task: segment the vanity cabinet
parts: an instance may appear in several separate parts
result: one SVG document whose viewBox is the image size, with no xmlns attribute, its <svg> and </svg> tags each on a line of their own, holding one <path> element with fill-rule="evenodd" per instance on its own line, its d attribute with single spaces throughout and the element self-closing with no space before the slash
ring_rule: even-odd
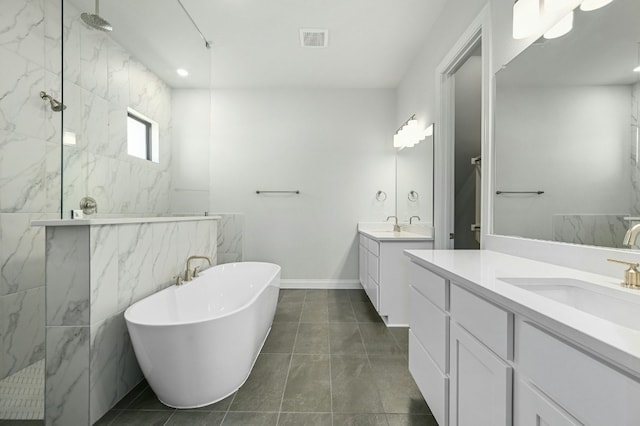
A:
<svg viewBox="0 0 640 426">
<path fill-rule="evenodd" d="M 557 331 L 553 332 L 512 306 L 508 308 L 474 292 L 472 283 L 457 284 L 455 275 L 446 274 L 450 279 L 411 261 L 409 268 L 409 369 L 440 426 L 491 425 L 517 426 L 640 425 L 640 377 L 615 367 L 585 347 L 576 345 Z"/>
<path fill-rule="evenodd" d="M 375 308 L 388 326 L 406 326 L 408 322 L 408 292 L 406 267 L 409 262 L 404 254 L 404 250 L 419 249 L 431 249 L 433 244 L 427 237 L 421 240 L 409 240 L 400 238 L 374 239 L 360 233 L 359 238 L 359 276 L 361 284 Z"/>
</svg>

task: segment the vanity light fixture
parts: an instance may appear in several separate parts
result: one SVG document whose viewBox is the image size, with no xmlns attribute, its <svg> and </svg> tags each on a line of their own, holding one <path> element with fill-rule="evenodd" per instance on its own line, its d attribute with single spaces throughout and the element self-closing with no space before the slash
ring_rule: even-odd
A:
<svg viewBox="0 0 640 426">
<path fill-rule="evenodd" d="M 393 147 L 401 149 L 414 146 L 429 136 L 433 135 L 433 124 L 421 131 L 414 114 L 395 132 Z"/>
<path fill-rule="evenodd" d="M 180 68 L 176 70 L 177 74 L 182 77 L 186 77 L 190 74 L 189 73 L 186 69 Z"/>
<path fill-rule="evenodd" d="M 573 24 L 574 13 L 575 12 L 571 11 L 556 24 L 554 26 L 544 33 L 543 37 L 546 39 L 551 39 L 558 38 L 566 34 L 572 30 Z"/>
<path fill-rule="evenodd" d="M 573 9 L 579 5 L 582 11 L 592 11 L 605 6 L 614 0 L 516 0 L 513 7 L 513 39 L 524 39 L 539 34 L 538 31 L 548 27 L 551 24 L 555 24 L 544 33 L 544 38 L 549 39 L 559 37 L 568 33 L 573 28 Z"/>
<path fill-rule="evenodd" d="M 528 37 L 535 33 L 539 25 L 542 14 L 542 3 L 538 0 L 518 0 L 514 3 L 513 10 L 513 39 L 523 39 Z"/>
<path fill-rule="evenodd" d="M 592 11 L 598 9 L 607 5 L 613 1 L 614 0 L 585 0 L 580 4 L 580 9 L 584 11 Z"/>
</svg>

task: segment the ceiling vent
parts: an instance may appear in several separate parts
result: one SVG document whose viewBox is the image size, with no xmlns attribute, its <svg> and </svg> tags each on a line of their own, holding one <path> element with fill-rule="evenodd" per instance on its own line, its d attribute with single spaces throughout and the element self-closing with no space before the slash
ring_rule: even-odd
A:
<svg viewBox="0 0 640 426">
<path fill-rule="evenodd" d="M 300 29 L 300 40 L 302 47 L 313 48 L 324 48 L 328 46 L 328 30 L 324 29 Z"/>
</svg>

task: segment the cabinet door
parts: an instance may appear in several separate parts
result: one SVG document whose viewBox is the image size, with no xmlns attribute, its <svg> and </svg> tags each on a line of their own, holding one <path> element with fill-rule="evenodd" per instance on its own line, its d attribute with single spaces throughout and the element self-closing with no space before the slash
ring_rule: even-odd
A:
<svg viewBox="0 0 640 426">
<path fill-rule="evenodd" d="M 558 407 L 538 391 L 530 384 L 522 379 L 517 381 L 514 398 L 514 408 L 515 424 L 518 426 L 580 426 L 582 424 Z"/>
<path fill-rule="evenodd" d="M 512 368 L 508 365 L 454 321 L 452 321 L 450 328 L 451 357 L 450 362 L 450 424 L 458 426 L 476 426 L 480 425 L 503 426 L 510 426 L 512 422 Z"/>
</svg>

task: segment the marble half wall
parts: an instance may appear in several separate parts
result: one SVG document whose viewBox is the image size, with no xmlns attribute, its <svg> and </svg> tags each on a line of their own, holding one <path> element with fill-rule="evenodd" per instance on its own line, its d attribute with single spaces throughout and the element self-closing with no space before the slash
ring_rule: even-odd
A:
<svg viewBox="0 0 640 426">
<path fill-rule="evenodd" d="M 244 214 L 236 213 L 228 213 L 218 214 L 214 214 L 221 217 L 218 228 L 217 249 L 219 264 L 237 262 L 243 261 L 244 257 Z"/>
<path fill-rule="evenodd" d="M 626 232 L 628 228 L 628 221 L 623 219 L 630 215 L 627 213 L 623 214 L 559 214 L 553 215 L 552 222 L 553 241 L 598 246 L 604 247 L 623 248 L 622 243 Z"/>
<path fill-rule="evenodd" d="M 186 259 L 192 255 L 207 255 L 216 263 L 218 220 L 212 219 L 198 220 L 100 225 L 48 226 L 46 230 L 46 368 L 45 425 L 92 424 L 98 420 L 136 385 L 141 381 L 143 377 L 134 354 L 123 315 L 127 307 L 139 300 L 171 285 L 176 281 L 172 277 L 184 271 Z"/>
</svg>

